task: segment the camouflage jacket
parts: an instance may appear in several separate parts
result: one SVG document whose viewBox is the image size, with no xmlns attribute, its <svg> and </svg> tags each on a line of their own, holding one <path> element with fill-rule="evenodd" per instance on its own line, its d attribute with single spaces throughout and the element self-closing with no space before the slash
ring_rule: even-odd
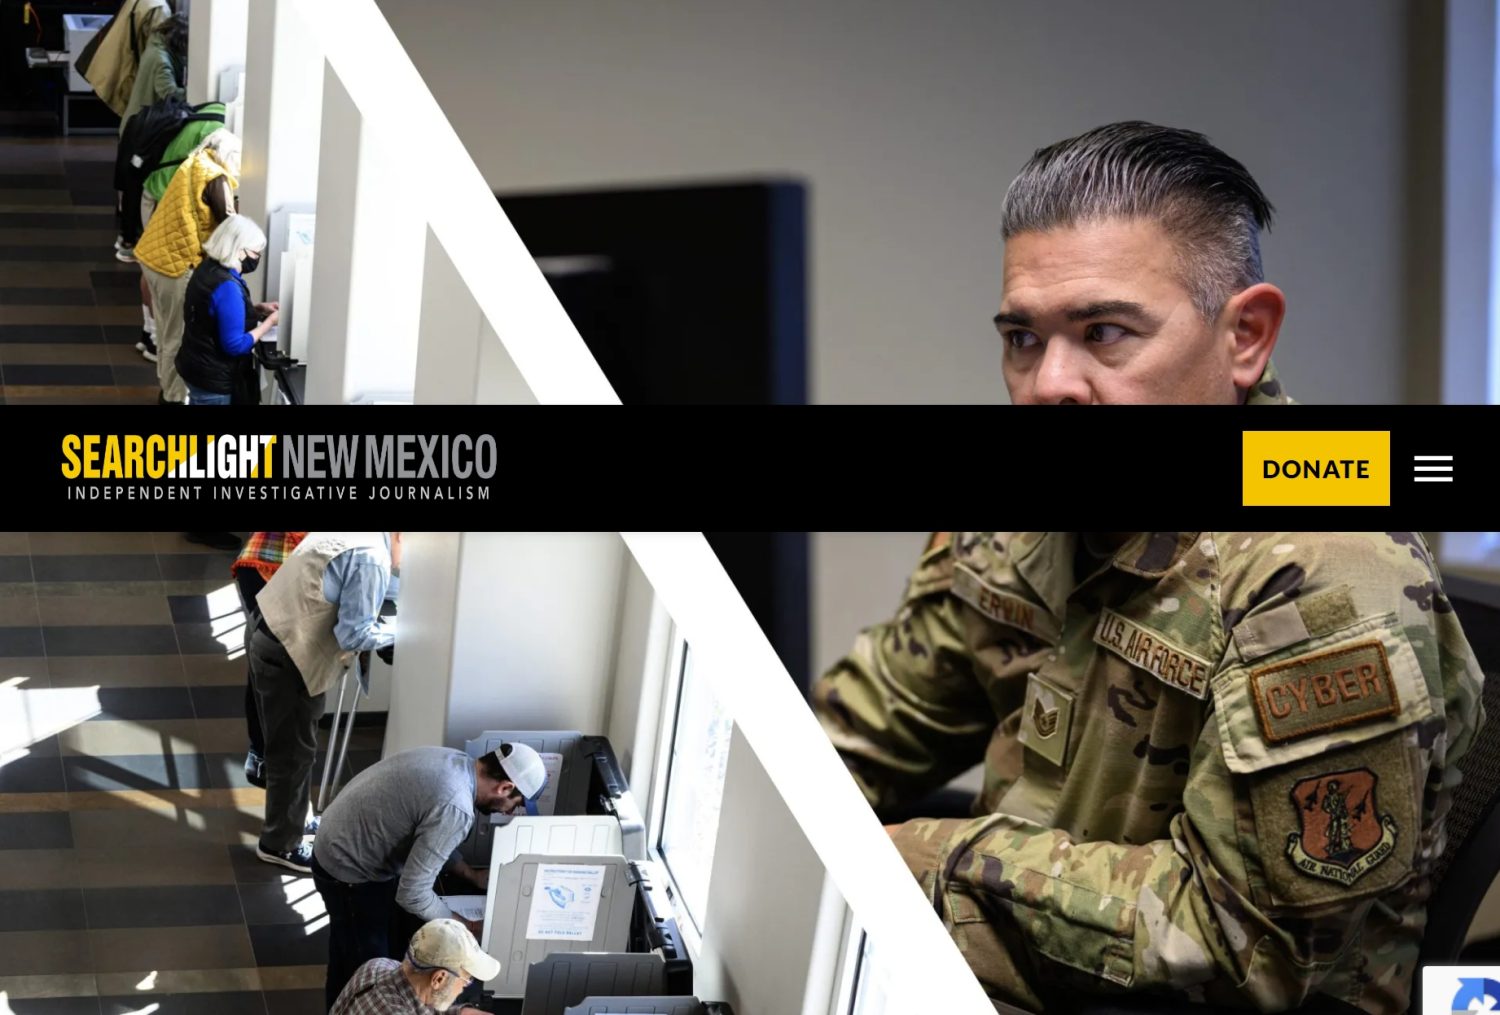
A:
<svg viewBox="0 0 1500 1015">
<path fill-rule="evenodd" d="M 1297 404 L 1286 392 L 1273 361 L 1268 360 L 1260 378 L 1247 393 L 1245 401 L 1247 405 L 1289 404 Z"/>
<path fill-rule="evenodd" d="M 814 702 L 824 726 L 873 806 L 909 803 L 982 760 L 986 776 L 971 819 L 910 821 L 893 832 L 991 997 L 1036 1007 L 1078 990 L 1168 990 L 1201 1002 L 1281 1011 L 1320 993 L 1374 1013 L 1405 1011 L 1429 893 L 1426 875 L 1443 845 L 1443 821 L 1460 774 L 1455 766 L 1481 723 L 1479 666 L 1443 593 L 1426 542 L 1411 533 L 1139 533 L 1112 554 L 1093 557 L 1076 533 L 940 533 L 922 558 L 894 620 L 863 632 L 851 653 L 815 685 Z"/>
</svg>

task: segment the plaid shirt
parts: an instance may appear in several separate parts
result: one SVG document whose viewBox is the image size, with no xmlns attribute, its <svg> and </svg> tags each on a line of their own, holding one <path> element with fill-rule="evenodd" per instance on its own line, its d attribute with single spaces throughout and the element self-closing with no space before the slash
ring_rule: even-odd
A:
<svg viewBox="0 0 1500 1015">
<path fill-rule="evenodd" d="M 426 1015 L 437 1011 L 419 1001 L 402 971 L 400 962 L 389 958 L 375 958 L 362 965 L 342 991 L 330 1011 L 329 1015 Z"/>
<path fill-rule="evenodd" d="M 268 581 L 288 556 L 308 533 L 304 532 L 253 532 L 231 568 L 231 574 L 242 568 L 252 568 L 259 572 L 264 581 Z"/>
</svg>

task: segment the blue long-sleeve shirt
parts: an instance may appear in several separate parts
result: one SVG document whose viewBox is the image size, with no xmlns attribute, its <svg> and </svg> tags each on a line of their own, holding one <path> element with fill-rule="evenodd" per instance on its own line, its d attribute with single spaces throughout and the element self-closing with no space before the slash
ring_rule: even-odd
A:
<svg viewBox="0 0 1500 1015">
<path fill-rule="evenodd" d="M 217 326 L 220 347 L 227 356 L 236 357 L 250 353 L 256 338 L 248 331 L 245 316 L 245 303 L 242 276 L 233 269 L 228 269 L 232 278 L 223 282 L 215 288 L 210 298 L 210 313 Z"/>
<path fill-rule="evenodd" d="M 367 547 L 358 547 L 345 551 L 330 560 L 323 577 L 323 593 L 326 600 L 339 606 L 333 632 L 342 650 L 358 652 L 378 650 L 394 643 L 396 625 L 394 620 L 380 618 L 381 607 L 387 598 L 395 600 L 398 584 L 390 569 L 389 547 L 390 535 L 386 533 L 386 554 Z"/>
</svg>

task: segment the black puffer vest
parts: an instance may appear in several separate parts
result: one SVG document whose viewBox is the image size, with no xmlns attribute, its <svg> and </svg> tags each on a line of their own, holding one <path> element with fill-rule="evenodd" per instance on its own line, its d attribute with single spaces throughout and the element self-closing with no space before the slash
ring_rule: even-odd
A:
<svg viewBox="0 0 1500 1015">
<path fill-rule="evenodd" d="M 256 312 L 247 287 L 224 266 L 206 258 L 192 273 L 186 290 L 184 306 L 184 333 L 181 347 L 175 359 L 176 370 L 184 380 L 197 387 L 216 394 L 231 394 L 235 389 L 235 375 L 254 368 L 251 354 L 231 358 L 219 345 L 217 322 L 211 311 L 212 294 L 224 281 L 232 281 L 239 287 L 245 304 L 245 322 L 248 330 L 256 320 Z"/>
</svg>

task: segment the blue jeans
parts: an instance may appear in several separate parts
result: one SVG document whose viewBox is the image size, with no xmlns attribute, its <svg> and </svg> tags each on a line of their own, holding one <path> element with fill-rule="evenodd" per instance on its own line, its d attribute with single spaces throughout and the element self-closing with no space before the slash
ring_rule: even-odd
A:
<svg viewBox="0 0 1500 1015">
<path fill-rule="evenodd" d="M 231 405 L 231 395 L 225 394 L 213 393 L 200 388 L 188 382 L 186 383 L 189 393 L 189 404 L 210 405 Z"/>
</svg>

